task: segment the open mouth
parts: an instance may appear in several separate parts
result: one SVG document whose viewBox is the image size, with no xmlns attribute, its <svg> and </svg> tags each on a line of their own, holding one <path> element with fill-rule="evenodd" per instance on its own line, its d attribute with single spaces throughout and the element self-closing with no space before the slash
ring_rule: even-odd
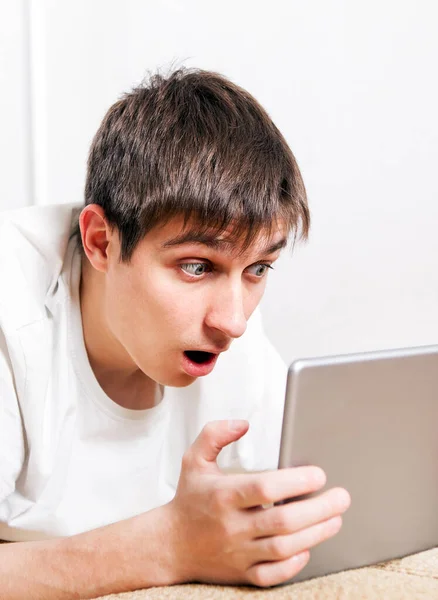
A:
<svg viewBox="0 0 438 600">
<path fill-rule="evenodd" d="M 193 377 L 200 377 L 209 374 L 214 369 L 218 356 L 218 354 L 203 351 L 189 350 L 183 352 L 182 368 L 187 374 Z"/>
<path fill-rule="evenodd" d="M 201 365 L 209 362 L 216 355 L 212 353 L 201 351 L 185 351 L 184 354 L 193 362 Z"/>
</svg>

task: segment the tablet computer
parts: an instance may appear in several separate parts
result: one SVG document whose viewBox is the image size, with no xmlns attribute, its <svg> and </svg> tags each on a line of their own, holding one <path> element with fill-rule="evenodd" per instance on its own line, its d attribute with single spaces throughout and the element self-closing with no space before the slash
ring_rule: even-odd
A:
<svg viewBox="0 0 438 600">
<path fill-rule="evenodd" d="M 299 581 L 404 556 L 438 546 L 438 345 L 331 357 L 297 360 L 289 368 L 283 423 L 279 467 L 319 465 L 327 475 L 327 487 L 344 487 L 351 494 L 351 506 L 343 516 L 343 525 L 338 535 L 310 550 L 310 560 L 306 566 L 291 582 Z"/>
</svg>

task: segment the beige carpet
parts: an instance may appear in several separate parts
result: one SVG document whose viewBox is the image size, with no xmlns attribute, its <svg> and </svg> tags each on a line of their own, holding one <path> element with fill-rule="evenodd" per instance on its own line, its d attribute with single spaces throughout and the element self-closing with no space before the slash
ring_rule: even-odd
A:
<svg viewBox="0 0 438 600">
<path fill-rule="evenodd" d="M 401 600 L 438 600 L 438 547 L 431 550 L 393 561 L 298 583 L 266 590 L 256 588 L 190 584 L 144 590 L 128 593 L 103 596 L 100 600 L 158 600 L 230 600 L 234 599 L 255 600 L 265 599 L 270 600 Z"/>
</svg>

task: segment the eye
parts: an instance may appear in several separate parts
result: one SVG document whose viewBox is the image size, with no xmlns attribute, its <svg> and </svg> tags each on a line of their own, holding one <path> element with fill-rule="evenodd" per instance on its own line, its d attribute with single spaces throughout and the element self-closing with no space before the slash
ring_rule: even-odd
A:
<svg viewBox="0 0 438 600">
<path fill-rule="evenodd" d="M 199 277 L 203 275 L 210 270 L 208 263 L 184 263 L 179 266 L 184 272 L 195 277 Z"/>
<path fill-rule="evenodd" d="M 272 269 L 274 268 L 270 265 L 265 263 L 261 263 L 250 266 L 247 270 L 258 278 L 262 278 L 268 271 L 268 269 Z"/>
</svg>

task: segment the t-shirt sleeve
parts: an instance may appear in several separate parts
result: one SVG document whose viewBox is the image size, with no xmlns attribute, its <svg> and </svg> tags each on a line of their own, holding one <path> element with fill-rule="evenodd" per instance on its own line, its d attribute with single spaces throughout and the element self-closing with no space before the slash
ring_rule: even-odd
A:
<svg viewBox="0 0 438 600">
<path fill-rule="evenodd" d="M 24 445 L 22 421 L 18 403 L 12 366 L 4 334 L 0 327 L 0 504 L 15 488 L 15 483 L 22 468 L 24 457 Z"/>
<path fill-rule="evenodd" d="M 278 468 L 285 395 L 288 369 L 285 363 L 271 342 L 265 337 L 263 347 L 263 390 L 261 401 L 249 418 L 250 426 L 249 433 L 254 447 L 254 470 L 273 470 Z"/>
</svg>

